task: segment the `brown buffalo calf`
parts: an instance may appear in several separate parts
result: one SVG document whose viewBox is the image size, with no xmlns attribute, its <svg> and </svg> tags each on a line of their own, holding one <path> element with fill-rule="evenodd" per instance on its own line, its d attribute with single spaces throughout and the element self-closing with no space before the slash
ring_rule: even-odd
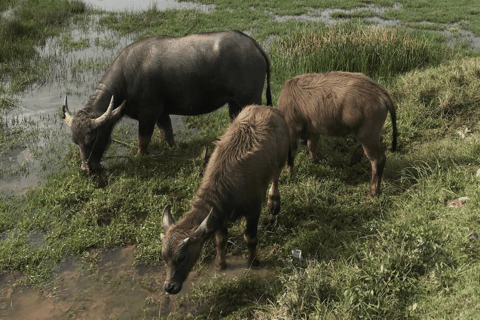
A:
<svg viewBox="0 0 480 320">
<path fill-rule="evenodd" d="M 295 156 L 299 139 L 303 132 L 309 133 L 307 143 L 310 159 L 315 161 L 319 135 L 342 136 L 352 133 L 361 144 L 372 166 L 372 176 L 369 196 L 379 195 L 381 179 L 386 160 L 385 154 L 381 147 L 381 138 L 382 128 L 388 113 L 391 115 L 393 131 L 392 152 L 396 149 L 397 138 L 396 115 L 394 105 L 387 91 L 380 85 L 362 73 L 336 72 L 330 72 L 323 74 L 307 74 L 294 77 L 287 81 L 280 93 L 278 103 L 278 109 L 283 113 L 289 128 L 293 160 Z M 293 168 L 287 166 L 289 172 Z"/>
<path fill-rule="evenodd" d="M 215 233 L 217 248 L 216 264 L 222 269 L 226 267 L 227 224 L 245 216 L 247 226 L 243 235 L 249 249 L 248 264 L 255 267 L 260 263 L 256 255 L 257 235 L 257 227 L 263 201 L 269 184 L 273 181 L 268 196 L 268 206 L 271 214 L 276 216 L 280 209 L 280 196 L 278 188 L 278 182 L 281 171 L 289 155 L 289 135 L 287 125 L 276 109 L 258 105 L 251 105 L 244 108 L 232 123 L 227 131 L 218 141 L 205 170 L 201 186 L 197 192 L 197 200 L 193 203 L 191 208 L 178 223 L 175 223 L 170 212 L 170 205 L 165 208 L 162 221 L 167 234 L 162 237 L 162 255 L 167 265 L 167 274 L 164 286 L 167 293 L 176 294 L 181 290 L 183 283 L 199 256 L 205 240 Z"/>
</svg>

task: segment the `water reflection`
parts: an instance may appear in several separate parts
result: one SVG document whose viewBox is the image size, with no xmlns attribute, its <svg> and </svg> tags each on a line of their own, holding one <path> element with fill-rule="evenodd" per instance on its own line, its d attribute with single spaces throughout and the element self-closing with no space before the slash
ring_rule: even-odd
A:
<svg viewBox="0 0 480 320">
<path fill-rule="evenodd" d="M 180 2 L 173 0 L 146 0 L 142 1 L 134 0 L 83 0 L 84 3 L 98 9 L 109 11 L 129 11 L 138 12 L 147 10 L 155 6 L 157 10 L 172 10 L 174 9 L 179 10 L 192 9 L 208 13 L 215 10 L 215 5 L 207 5 L 196 2 Z"/>
</svg>

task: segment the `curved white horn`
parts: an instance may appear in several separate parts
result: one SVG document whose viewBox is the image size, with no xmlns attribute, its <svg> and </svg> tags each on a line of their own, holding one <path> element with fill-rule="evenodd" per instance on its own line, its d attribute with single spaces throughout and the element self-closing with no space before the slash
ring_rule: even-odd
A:
<svg viewBox="0 0 480 320">
<path fill-rule="evenodd" d="M 95 129 L 103 125 L 110 120 L 111 116 L 112 116 L 112 112 L 114 105 L 114 97 L 113 94 L 108 108 L 106 112 L 101 116 L 97 118 L 92 120 L 92 125 L 93 129 Z"/>
<path fill-rule="evenodd" d="M 67 94 L 65 97 L 64 104 L 62 108 L 62 118 L 64 118 L 68 126 L 72 126 L 72 122 L 73 118 L 69 111 L 68 107 L 67 98 Z"/>
<path fill-rule="evenodd" d="M 162 224 L 164 229 L 168 229 L 170 227 L 175 224 L 175 220 L 174 222 L 172 215 L 171 217 L 171 206 L 169 205 L 167 205 L 164 210 L 162 218 Z"/>
</svg>

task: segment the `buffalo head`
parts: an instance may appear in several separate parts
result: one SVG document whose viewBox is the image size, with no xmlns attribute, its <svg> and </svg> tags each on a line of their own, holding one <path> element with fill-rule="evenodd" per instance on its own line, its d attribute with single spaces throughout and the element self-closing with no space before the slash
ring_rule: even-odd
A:
<svg viewBox="0 0 480 320">
<path fill-rule="evenodd" d="M 72 131 L 72 141 L 80 147 L 81 156 L 82 160 L 81 169 L 86 172 L 93 173 L 91 172 L 101 171 L 101 166 L 100 161 L 106 149 L 110 139 L 110 135 L 114 124 L 122 117 L 122 111 L 126 104 L 126 100 L 117 108 L 113 111 L 114 105 L 114 97 L 112 96 L 108 109 L 101 115 L 97 117 L 92 117 L 89 111 L 85 109 L 77 113 L 77 115 L 73 115 L 69 112 L 66 95 L 62 111 L 62 117 L 65 121 Z"/>
<path fill-rule="evenodd" d="M 187 227 L 180 224 L 175 224 L 170 211 L 170 204 L 164 209 L 162 221 L 163 226 L 166 231 L 165 235 L 161 234 L 162 242 L 162 256 L 166 263 L 167 267 L 166 279 L 164 283 L 164 287 L 167 293 L 172 294 L 177 294 L 182 288 L 183 283 L 199 257 L 204 243 L 208 236 L 214 230 L 213 226 L 213 208 L 208 215 L 199 226 L 192 230 Z"/>
</svg>

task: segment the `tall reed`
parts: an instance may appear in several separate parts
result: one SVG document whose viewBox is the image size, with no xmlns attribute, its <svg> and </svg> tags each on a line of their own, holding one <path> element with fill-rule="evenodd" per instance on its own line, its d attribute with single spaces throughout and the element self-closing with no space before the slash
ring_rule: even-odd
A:
<svg viewBox="0 0 480 320">
<path fill-rule="evenodd" d="M 273 72 L 284 75 L 285 79 L 298 74 L 333 71 L 338 70 L 353 72 L 361 72 L 375 79 L 382 79 L 388 81 L 398 74 L 428 66 L 436 66 L 451 57 L 453 52 L 449 47 L 426 37 L 422 38 L 408 33 L 397 28 L 369 26 L 356 22 L 348 22 L 314 29 L 298 29 L 293 31 L 288 35 L 278 40 L 270 50 Z"/>
</svg>

